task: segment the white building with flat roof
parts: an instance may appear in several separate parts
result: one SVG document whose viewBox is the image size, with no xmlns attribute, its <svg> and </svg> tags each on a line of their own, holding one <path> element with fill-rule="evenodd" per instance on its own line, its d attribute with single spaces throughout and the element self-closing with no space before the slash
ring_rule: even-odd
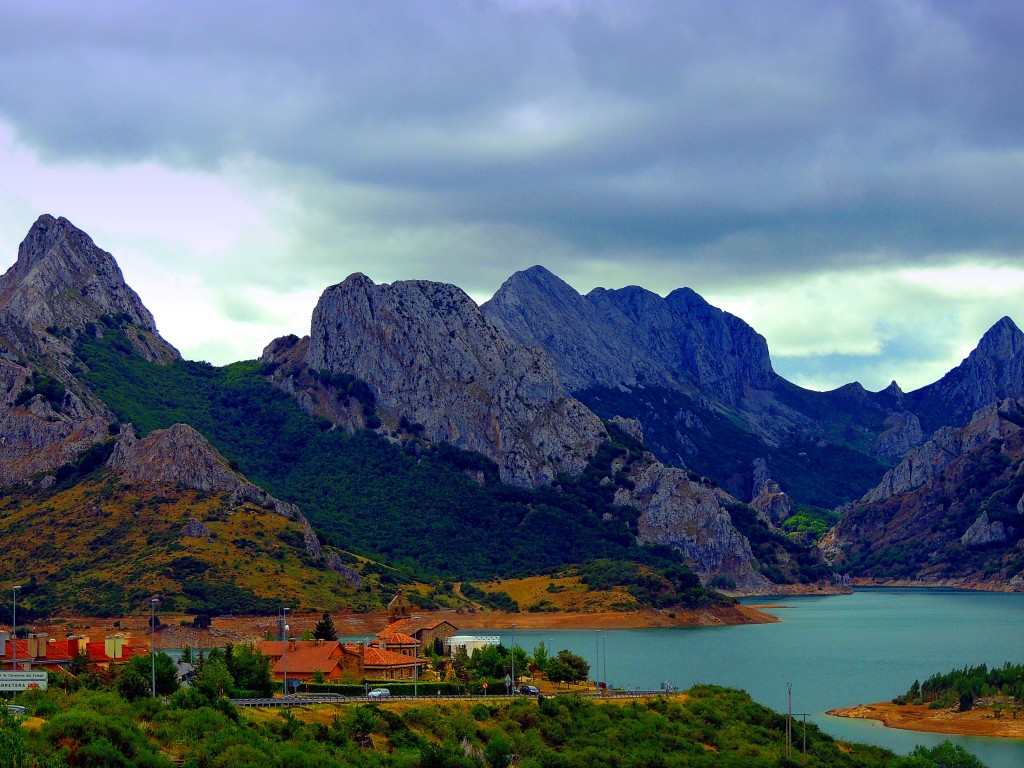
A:
<svg viewBox="0 0 1024 768">
<path fill-rule="evenodd" d="M 501 641 L 500 636 L 483 636 L 455 635 L 448 639 L 448 644 L 453 655 L 459 647 L 465 648 L 468 656 L 472 656 L 474 651 L 480 648 L 493 645 L 500 645 Z"/>
</svg>

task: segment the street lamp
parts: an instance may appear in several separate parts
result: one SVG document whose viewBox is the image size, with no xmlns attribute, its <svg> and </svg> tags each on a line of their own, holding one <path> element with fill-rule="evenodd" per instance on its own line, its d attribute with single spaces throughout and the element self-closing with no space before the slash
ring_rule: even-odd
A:
<svg viewBox="0 0 1024 768">
<path fill-rule="evenodd" d="M 516 681 L 514 663 L 515 658 L 514 653 L 514 630 L 517 625 L 513 622 L 510 626 L 510 645 L 512 691 L 514 695 Z"/>
<path fill-rule="evenodd" d="M 283 608 L 282 612 L 285 619 L 284 628 L 283 653 L 283 671 L 284 675 L 283 684 L 283 696 L 287 699 L 288 691 L 287 664 L 288 633 L 290 628 L 287 622 L 287 613 L 290 608 Z"/>
<path fill-rule="evenodd" d="M 155 659 L 155 606 L 159 603 L 159 599 L 155 596 L 151 598 L 151 671 L 152 697 L 156 699 Z"/>
<path fill-rule="evenodd" d="M 600 694 L 599 684 L 600 672 L 600 646 L 601 630 L 596 630 L 595 641 L 595 693 Z"/>
<path fill-rule="evenodd" d="M 413 666 L 414 680 L 414 698 L 418 696 L 418 654 L 417 645 L 414 643 L 413 654 L 413 660 L 414 662 Z M 419 620 L 420 616 L 413 616 L 412 618 L 414 622 Z"/>
<path fill-rule="evenodd" d="M 606 646 L 607 634 L 602 636 L 602 647 L 603 667 L 604 671 L 603 676 L 606 686 L 607 691 L 608 680 L 607 669 L 607 663 Z"/>
<path fill-rule="evenodd" d="M 12 587 L 13 598 L 12 603 L 12 670 L 16 670 L 17 656 L 17 647 L 16 643 L 17 639 L 16 628 L 16 606 L 18 593 L 21 588 L 20 584 Z"/>
</svg>

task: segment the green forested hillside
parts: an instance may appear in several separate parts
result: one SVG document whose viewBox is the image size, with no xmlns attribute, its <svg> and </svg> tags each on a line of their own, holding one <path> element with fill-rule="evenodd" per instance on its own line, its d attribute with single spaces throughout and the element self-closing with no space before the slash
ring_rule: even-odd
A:
<svg viewBox="0 0 1024 768">
<path fill-rule="evenodd" d="M 615 457 L 635 448 L 620 442 L 606 444 L 580 478 L 563 478 L 557 487 L 529 490 L 500 484 L 495 466 L 479 455 L 413 440 L 402 447 L 368 430 L 350 435 L 304 413 L 291 397 L 265 382 L 257 362 L 242 362 L 218 369 L 204 363 L 181 361 L 166 366 L 150 363 L 137 356 L 119 333 L 107 333 L 103 339 L 84 339 L 76 350 L 87 368 L 81 375 L 123 422 L 132 422 L 141 434 L 182 421 L 200 430 L 241 472 L 279 498 L 297 503 L 328 543 L 414 569 L 421 575 L 437 574 L 460 579 L 520 575 L 603 557 L 667 566 L 679 561 L 671 550 L 639 547 L 634 542 L 636 511 L 612 504 L 615 485 L 599 485 Z M 487 480 L 481 485 L 466 474 L 465 469 L 482 470 Z"/>
<path fill-rule="evenodd" d="M 342 765 L 359 767 L 484 768 L 592 768 L 599 765 L 626 768 L 759 768 L 807 766 L 811 768 L 985 768 L 962 748 L 946 742 L 932 748 L 918 747 L 910 757 L 900 757 L 880 747 L 838 741 L 811 724 L 795 724 L 791 748 L 787 748 L 786 717 L 753 702 L 745 692 L 700 685 L 684 695 L 617 702 L 598 702 L 575 696 L 460 701 L 306 706 L 292 710 L 240 710 L 217 694 L 216 682 L 231 679 L 224 663 L 207 662 L 197 684 L 186 693 L 175 693 L 166 707 L 147 697 L 130 702 L 113 692 L 84 690 L 70 695 L 58 690 L 26 692 L 16 700 L 37 718 L 32 728 L 21 727 L 6 710 L 0 711 L 0 751 L 10 756 L 7 765 L 57 767 L 75 765 L 163 768 L 174 764 L 215 768 Z"/>
</svg>

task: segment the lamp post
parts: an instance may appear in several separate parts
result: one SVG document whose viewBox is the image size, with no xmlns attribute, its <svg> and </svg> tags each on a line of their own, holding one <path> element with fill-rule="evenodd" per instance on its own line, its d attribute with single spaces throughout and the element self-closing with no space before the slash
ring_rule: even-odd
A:
<svg viewBox="0 0 1024 768">
<path fill-rule="evenodd" d="M 595 641 L 595 695 L 600 693 L 599 685 L 600 671 L 600 646 L 601 630 L 596 630 Z"/>
<path fill-rule="evenodd" d="M 287 653 L 289 626 L 287 622 L 287 613 L 290 609 L 286 607 L 282 609 L 282 615 L 284 620 L 283 627 L 283 678 L 283 696 L 287 698 L 288 692 L 287 663 Z"/>
<path fill-rule="evenodd" d="M 603 672 L 603 676 L 607 690 L 608 681 L 607 670 L 607 663 L 606 646 L 607 634 L 603 634 L 601 641 L 602 651 Z"/>
<path fill-rule="evenodd" d="M 17 648 L 16 643 L 17 639 L 16 628 L 16 606 L 18 593 L 21 588 L 21 585 L 16 585 L 12 587 L 13 598 L 12 603 L 12 670 L 16 670 L 17 656 Z"/>
<path fill-rule="evenodd" d="M 414 665 L 413 663 L 414 686 L 414 698 L 418 696 L 418 652 L 417 645 L 414 643 L 413 652 L 413 657 Z M 412 618 L 414 622 L 419 620 L 421 616 L 413 616 Z"/>
<path fill-rule="evenodd" d="M 159 599 L 155 596 L 151 598 L 151 673 L 152 697 L 156 699 L 155 655 L 155 606 L 159 603 Z"/>
<path fill-rule="evenodd" d="M 514 696 L 516 680 L 514 662 L 515 661 L 514 650 L 515 645 L 514 640 L 514 630 L 517 625 L 513 622 L 510 626 L 510 646 L 511 668 L 512 692 Z"/>
</svg>

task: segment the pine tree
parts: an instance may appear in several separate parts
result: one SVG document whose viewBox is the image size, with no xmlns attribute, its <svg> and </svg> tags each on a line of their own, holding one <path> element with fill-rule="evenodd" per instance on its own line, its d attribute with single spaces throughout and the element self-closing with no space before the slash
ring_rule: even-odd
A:
<svg viewBox="0 0 1024 768">
<path fill-rule="evenodd" d="M 325 611 L 322 616 L 321 620 L 316 624 L 313 633 L 313 638 L 332 641 L 337 640 L 338 635 L 329 613 Z"/>
</svg>

